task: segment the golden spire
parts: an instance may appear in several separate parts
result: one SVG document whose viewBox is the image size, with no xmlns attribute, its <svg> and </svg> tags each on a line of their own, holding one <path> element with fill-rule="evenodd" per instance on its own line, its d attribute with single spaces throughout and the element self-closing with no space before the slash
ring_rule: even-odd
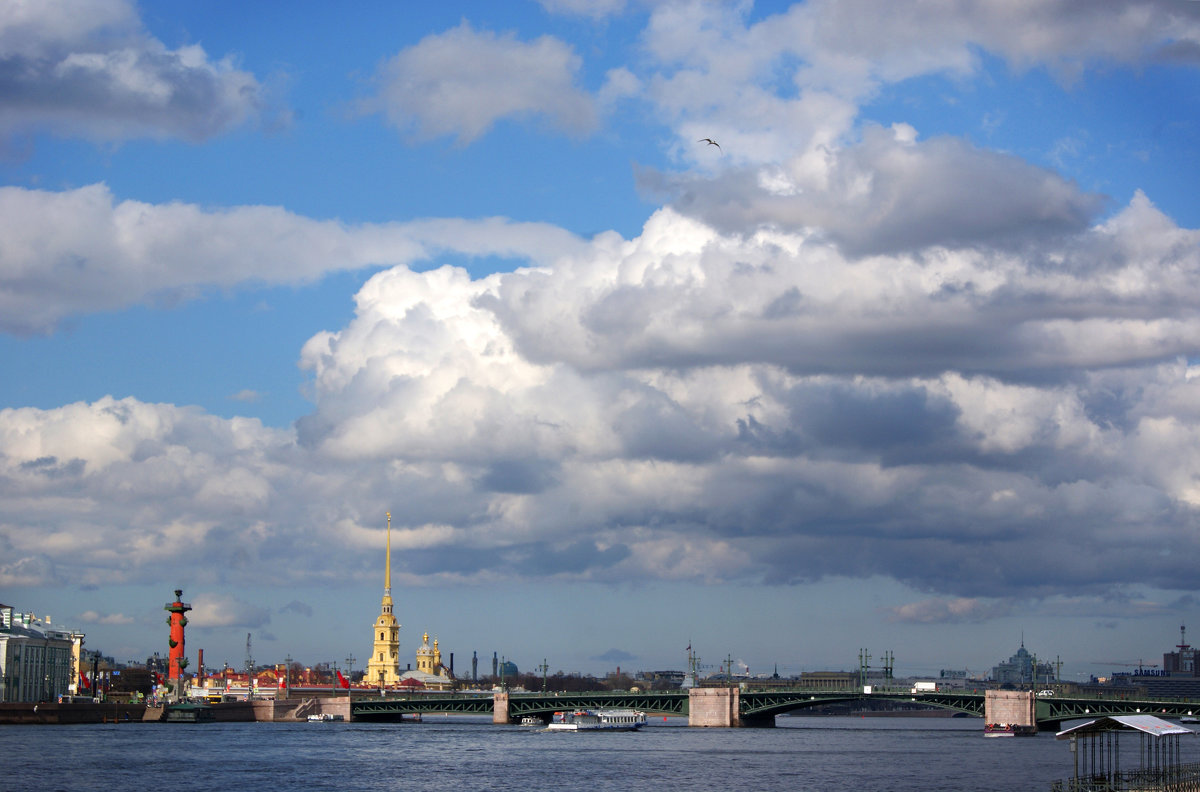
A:
<svg viewBox="0 0 1200 792">
<path fill-rule="evenodd" d="M 385 573 L 385 596 L 391 597 L 390 574 L 390 512 L 387 512 L 386 556 Z"/>
<path fill-rule="evenodd" d="M 385 583 L 384 593 L 381 602 L 381 613 L 374 623 L 371 658 L 368 662 L 367 675 L 370 684 L 378 684 L 380 688 L 397 683 L 399 679 L 398 632 L 401 626 L 393 613 L 393 604 L 390 580 L 390 530 L 391 514 L 387 512 Z"/>
</svg>

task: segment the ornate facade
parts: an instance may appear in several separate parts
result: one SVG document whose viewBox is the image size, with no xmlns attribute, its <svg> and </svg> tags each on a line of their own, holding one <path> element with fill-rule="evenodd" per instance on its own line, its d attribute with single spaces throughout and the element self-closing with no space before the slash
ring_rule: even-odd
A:
<svg viewBox="0 0 1200 792">
<path fill-rule="evenodd" d="M 429 635 L 426 631 L 423 635 L 423 642 L 416 652 L 416 669 L 412 671 L 407 671 L 402 675 L 402 679 L 420 683 L 422 687 L 429 689 L 444 690 L 453 688 L 455 680 L 449 669 L 442 662 L 442 657 L 438 641 L 435 637 L 432 647 L 429 642 Z"/>
<path fill-rule="evenodd" d="M 432 649 L 429 644 L 429 636 L 427 632 L 423 634 L 423 642 L 421 647 L 416 651 L 416 670 L 426 674 L 435 674 L 437 667 L 441 665 L 440 651 L 437 639 L 434 640 Z"/>
</svg>

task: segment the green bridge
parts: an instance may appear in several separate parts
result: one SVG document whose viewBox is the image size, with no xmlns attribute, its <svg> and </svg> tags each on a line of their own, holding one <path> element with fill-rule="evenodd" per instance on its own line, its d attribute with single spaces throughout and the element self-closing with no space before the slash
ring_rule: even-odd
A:
<svg viewBox="0 0 1200 792">
<path fill-rule="evenodd" d="M 986 697 L 985 691 L 946 691 L 913 693 L 907 690 L 880 690 L 864 693 L 860 689 L 836 691 L 790 690 L 740 690 L 729 688 L 701 688 L 690 691 L 549 693 L 532 692 L 411 694 L 351 699 L 351 720 L 396 720 L 404 716 L 440 713 L 487 715 L 499 723 L 514 723 L 527 716 L 548 721 L 554 713 L 572 709 L 631 708 L 655 715 L 688 717 L 691 725 L 772 726 L 777 715 L 820 705 L 864 701 L 890 701 L 928 705 L 979 718 L 985 717 Z M 1200 713 L 1200 701 L 1053 696 L 1034 698 L 1034 717 L 1040 730 L 1058 730 L 1063 721 L 1098 717 L 1106 715 L 1153 714 L 1170 719 Z M 698 723 L 698 707 L 711 707 L 710 699 L 720 698 L 716 707 L 737 705 L 736 713 L 729 712 L 729 722 L 716 722 L 707 717 Z"/>
</svg>

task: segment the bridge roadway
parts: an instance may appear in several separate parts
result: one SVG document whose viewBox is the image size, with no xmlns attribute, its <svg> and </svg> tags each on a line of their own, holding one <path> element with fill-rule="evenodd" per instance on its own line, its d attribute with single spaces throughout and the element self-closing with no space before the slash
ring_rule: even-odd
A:
<svg viewBox="0 0 1200 792">
<path fill-rule="evenodd" d="M 739 713 L 742 726 L 772 726 L 776 715 L 819 705 L 867 700 L 882 700 L 924 704 L 983 718 L 985 710 L 985 693 L 981 691 L 954 691 L 911 693 L 907 689 L 887 690 L 877 688 L 867 695 L 859 689 L 838 691 L 788 690 L 743 690 L 739 692 Z M 588 708 L 634 708 L 652 715 L 689 716 L 689 691 L 673 690 L 642 692 L 525 693 L 512 692 L 508 696 L 508 722 L 518 722 L 523 716 L 533 716 L 548 721 L 554 712 Z M 1040 730 L 1058 730 L 1063 721 L 1126 714 L 1153 714 L 1169 718 L 1200 713 L 1200 702 L 1181 700 L 1136 700 L 1117 698 L 1074 697 L 1055 696 L 1035 698 L 1035 717 Z M 395 720 L 404 715 L 447 713 L 493 715 L 496 709 L 492 692 L 460 692 L 452 693 L 401 694 L 392 696 L 353 699 L 351 705 L 351 720 Z"/>
</svg>

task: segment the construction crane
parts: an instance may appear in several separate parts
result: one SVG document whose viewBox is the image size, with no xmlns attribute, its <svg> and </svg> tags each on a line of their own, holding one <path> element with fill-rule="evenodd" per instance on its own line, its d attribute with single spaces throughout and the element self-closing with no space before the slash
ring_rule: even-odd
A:
<svg viewBox="0 0 1200 792">
<path fill-rule="evenodd" d="M 1130 663 L 1106 661 L 1093 661 L 1093 665 L 1111 666 L 1118 667 L 1138 668 L 1139 671 L 1145 668 L 1158 668 L 1158 664 L 1148 663 L 1139 660 L 1138 663 Z"/>
</svg>

